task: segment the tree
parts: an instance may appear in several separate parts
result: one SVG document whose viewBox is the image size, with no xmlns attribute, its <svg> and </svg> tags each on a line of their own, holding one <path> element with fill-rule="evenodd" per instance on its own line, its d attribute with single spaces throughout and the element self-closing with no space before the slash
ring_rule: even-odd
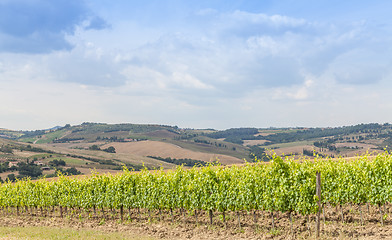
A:
<svg viewBox="0 0 392 240">
<path fill-rule="evenodd" d="M 65 166 L 66 164 L 67 163 L 63 160 L 61 159 L 59 160 L 55 159 L 51 161 L 49 161 L 49 165 L 52 166 Z"/>
<path fill-rule="evenodd" d="M 114 147 L 112 146 L 109 147 L 103 150 L 104 151 L 110 153 L 116 153 L 116 151 Z"/>
<path fill-rule="evenodd" d="M 75 168 L 76 167 L 72 167 L 68 169 L 67 168 L 65 172 L 69 175 L 79 175 L 82 173 Z"/>
<path fill-rule="evenodd" d="M 99 146 L 97 145 L 93 145 L 89 147 L 89 150 L 101 150 Z"/>
<path fill-rule="evenodd" d="M 20 175 L 23 176 L 29 176 L 33 178 L 40 177 L 38 176 L 42 175 L 42 169 L 38 166 L 34 164 L 29 164 L 22 162 L 21 161 L 18 165 L 18 170 Z"/>
<path fill-rule="evenodd" d="M 12 148 L 8 145 L 3 146 L 5 145 L 1 146 L 0 148 L 0 152 L 12 154 L 13 152 Z"/>
<path fill-rule="evenodd" d="M 72 168 L 69 168 L 65 170 L 61 168 L 57 169 L 57 172 L 61 172 L 62 174 L 70 176 L 73 175 L 78 175 L 82 174 L 81 172 L 74 167 L 70 167 Z"/>
<path fill-rule="evenodd" d="M 8 174 L 7 177 L 8 180 L 12 181 L 12 182 L 16 180 L 16 178 L 15 174 Z"/>
</svg>

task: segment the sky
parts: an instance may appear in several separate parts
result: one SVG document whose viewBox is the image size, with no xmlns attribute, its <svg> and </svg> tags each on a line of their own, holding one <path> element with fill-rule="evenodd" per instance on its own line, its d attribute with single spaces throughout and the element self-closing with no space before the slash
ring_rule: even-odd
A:
<svg viewBox="0 0 392 240">
<path fill-rule="evenodd" d="M 390 15 L 392 1 L 338 0 L 253 0 L 201 0 L 197 1 L 171 0 L 0 0 L 0 128 L 19 130 L 33 130 L 86 122 L 119 123 L 141 123 L 175 125 L 184 128 L 208 128 L 223 129 L 239 127 L 329 127 L 353 125 L 364 123 L 381 123 L 392 122 L 392 23 Z"/>
</svg>

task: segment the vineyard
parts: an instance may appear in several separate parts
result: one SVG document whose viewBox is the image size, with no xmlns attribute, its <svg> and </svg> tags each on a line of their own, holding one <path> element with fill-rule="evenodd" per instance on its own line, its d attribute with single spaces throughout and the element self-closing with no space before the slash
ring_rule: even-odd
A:
<svg viewBox="0 0 392 240">
<path fill-rule="evenodd" d="M 117 219 L 122 221 L 131 220 L 137 221 L 166 218 L 169 222 L 184 219 L 191 224 L 212 224 L 217 220 L 225 228 L 240 228 L 244 217 L 251 218 L 256 227 L 261 214 L 271 219 L 271 229 L 275 228 L 275 220 L 278 215 L 287 217 L 293 229 L 293 218 L 303 217 L 306 221 L 309 229 L 311 218 L 321 213 L 321 218 L 325 223 L 326 213 L 325 208 L 335 209 L 336 221 L 344 222 L 347 218 L 343 209 L 348 206 L 358 210 L 358 224 L 362 225 L 367 223 L 363 215 L 370 207 L 379 211 L 377 220 L 383 226 L 388 216 L 385 206 L 392 200 L 392 155 L 387 152 L 374 156 L 364 155 L 353 160 L 323 158 L 294 160 L 290 157 L 283 158 L 274 154 L 270 163 L 255 163 L 232 167 L 210 166 L 185 170 L 181 167 L 171 171 L 160 170 L 135 172 L 124 169 L 124 174 L 112 175 L 102 175 L 96 174 L 83 178 L 71 178 L 61 175 L 55 182 L 44 179 L 33 181 L 26 179 L 0 185 L 0 205 L 2 213 L 18 215 L 41 216 L 55 216 L 64 218 L 68 216 L 86 216 L 92 219 Z M 320 172 L 321 192 L 321 200 L 316 194 L 316 174 Z"/>
</svg>

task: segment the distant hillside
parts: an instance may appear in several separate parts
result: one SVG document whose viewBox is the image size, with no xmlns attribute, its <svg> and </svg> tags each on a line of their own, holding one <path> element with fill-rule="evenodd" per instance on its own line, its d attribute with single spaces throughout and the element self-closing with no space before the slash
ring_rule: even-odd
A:
<svg viewBox="0 0 392 240">
<path fill-rule="evenodd" d="M 67 125 L 63 127 L 56 127 L 51 129 L 30 131 L 14 131 L 6 130 L 0 131 L 8 141 L 6 149 L 13 149 L 2 162 L 14 161 L 9 158 L 17 158 L 18 163 L 31 161 L 31 158 L 43 159 L 42 166 L 50 171 L 49 175 L 54 173 L 54 168 L 49 165 L 52 160 L 65 161 L 67 167 L 73 166 L 84 175 L 94 169 L 101 172 L 110 171 L 120 171 L 123 165 L 137 170 L 143 167 L 151 168 L 174 168 L 179 165 L 192 166 L 198 163 L 202 165 L 218 161 L 222 164 L 244 164 L 244 158 L 250 160 L 250 152 L 247 147 L 210 138 L 204 135 L 215 131 L 210 129 L 206 130 L 183 129 L 173 126 L 150 124 L 116 124 L 94 123 L 84 123 L 76 126 Z M 16 145 L 28 146 L 32 148 L 42 149 L 41 155 L 37 156 L 33 153 L 21 152 Z M 8 171 L 0 175 L 3 179 L 12 173 Z"/>
<path fill-rule="evenodd" d="M 18 146 L 29 146 L 33 149 L 44 149 L 49 154 L 72 158 L 71 162 L 79 162 L 78 168 L 84 170 L 94 168 L 118 170 L 124 165 L 138 169 L 143 165 L 152 168 L 157 167 L 172 168 L 181 163 L 212 162 L 218 159 L 223 164 L 240 164 L 245 161 L 252 161 L 256 158 L 263 161 L 269 161 L 270 149 L 279 154 L 313 157 L 315 154 L 334 157 L 343 156 L 354 156 L 367 151 L 372 152 L 379 152 L 392 147 L 392 125 L 374 123 L 332 128 L 234 128 L 220 131 L 212 129 L 185 129 L 174 126 L 151 124 L 132 124 L 128 123 L 118 124 L 92 123 L 86 122 L 76 126 L 67 125 L 44 130 L 26 131 L 16 131 L 4 129 L 0 129 L 0 138 L 6 139 L 7 143 L 0 142 L 0 146 L 4 145 L 12 146 L 13 155 L 25 160 L 29 159 L 27 150 L 18 150 Z M 7 151 L 7 147 L 2 150 Z"/>
<path fill-rule="evenodd" d="M 137 170 L 144 168 L 152 169 L 161 167 L 168 168 L 172 168 L 176 166 L 175 164 L 164 162 L 151 158 L 132 155 L 118 155 L 103 151 L 99 151 L 76 149 L 72 149 L 61 147 L 51 146 L 47 144 L 32 144 L 14 141 L 14 140 L 0 138 L 0 181 L 7 179 L 11 179 L 29 177 L 33 179 L 44 176 L 51 177 L 56 176 L 55 171 L 62 171 L 65 175 L 85 174 L 89 174 L 93 171 L 102 172 L 117 172 L 123 169 L 124 166 Z"/>
</svg>

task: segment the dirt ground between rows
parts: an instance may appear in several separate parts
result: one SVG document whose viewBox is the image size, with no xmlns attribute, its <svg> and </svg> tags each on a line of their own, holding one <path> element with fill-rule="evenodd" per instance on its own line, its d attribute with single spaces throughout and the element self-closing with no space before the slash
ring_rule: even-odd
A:
<svg viewBox="0 0 392 240">
<path fill-rule="evenodd" d="M 174 221 L 172 222 L 171 214 L 167 211 L 160 214 L 156 211 L 151 213 L 150 221 L 146 211 L 140 213 L 130 212 L 130 220 L 120 221 L 118 212 L 103 220 L 98 211 L 97 217 L 92 217 L 86 213 L 78 213 L 62 218 L 55 212 L 45 217 L 40 216 L 39 211 L 32 215 L 24 213 L 20 216 L 15 216 L 15 212 L 11 215 L 3 211 L 0 215 L 0 226 L 15 227 L 23 227 L 40 226 L 58 228 L 65 228 L 95 230 L 106 232 L 122 232 L 153 237 L 157 239 L 261 239 L 315 239 L 315 216 L 311 216 L 309 225 L 306 217 L 294 214 L 292 231 L 288 213 L 274 213 L 274 230 L 272 226 L 272 219 L 269 212 L 256 212 L 256 225 L 253 213 L 241 212 L 240 217 L 241 229 L 238 224 L 238 216 L 235 212 L 226 213 L 227 227 L 223 224 L 222 214 L 214 213 L 213 224 L 209 224 L 209 215 L 205 212 L 198 213 L 198 222 L 196 223 L 195 216 L 190 213 L 183 214 L 178 211 L 174 212 Z M 321 239 L 392 239 L 392 219 L 390 215 L 392 208 L 387 206 L 384 217 L 384 226 L 381 226 L 378 208 L 371 207 L 368 214 L 366 206 L 362 206 L 364 226 L 360 224 L 360 215 L 357 206 L 343 208 L 345 222 L 341 223 L 341 213 L 338 208 L 330 207 L 326 208 L 326 221 L 321 223 Z"/>
</svg>

